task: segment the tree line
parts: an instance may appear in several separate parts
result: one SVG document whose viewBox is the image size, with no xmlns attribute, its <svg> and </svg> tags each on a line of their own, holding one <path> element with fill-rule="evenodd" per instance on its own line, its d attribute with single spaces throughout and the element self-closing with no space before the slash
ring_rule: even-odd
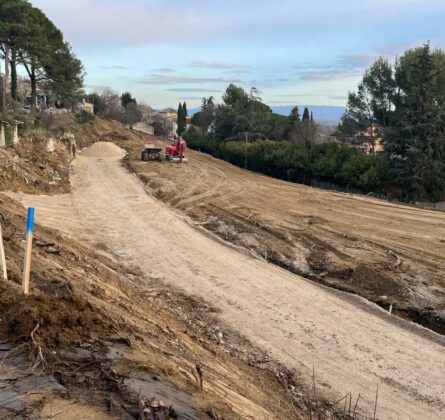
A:
<svg viewBox="0 0 445 420">
<path fill-rule="evenodd" d="M 112 119 L 131 126 L 136 123 L 141 121 L 144 117 L 144 113 L 146 114 L 152 109 L 138 103 L 131 93 L 127 91 L 120 95 L 110 89 L 106 89 L 101 93 L 94 92 L 86 95 L 86 100 L 94 105 L 94 114 L 107 118 Z"/>
<path fill-rule="evenodd" d="M 432 50 L 428 43 L 422 46 L 408 50 L 392 64 L 380 57 L 365 73 L 356 92 L 349 92 L 347 109 L 337 129 L 336 136 L 344 142 L 350 141 L 356 133 L 372 125 L 377 125 L 380 129 L 385 152 L 379 158 L 389 160 L 391 182 L 400 188 L 402 198 L 411 201 L 425 200 L 440 201 L 445 199 L 445 52 L 440 49 Z"/>
<path fill-rule="evenodd" d="M 319 181 L 323 181 L 344 188 L 357 190 L 363 193 L 375 192 L 387 196 L 391 195 L 388 161 L 361 154 L 357 149 L 336 143 L 324 143 L 306 142 L 297 144 L 286 141 L 266 140 L 259 139 L 255 141 L 247 143 L 235 140 L 221 141 L 211 138 L 195 127 L 191 127 L 186 134 L 188 145 L 192 148 L 229 162 L 240 167 L 284 180 L 310 185 Z"/>
<path fill-rule="evenodd" d="M 36 110 L 37 87 L 40 82 L 45 85 L 63 105 L 69 106 L 78 100 L 83 85 L 84 71 L 82 64 L 76 57 L 69 44 L 65 41 L 62 33 L 41 10 L 32 6 L 27 0 L 1 0 L 0 5 L 0 58 L 4 60 L 5 66 L 5 76 L 2 80 L 0 86 L 1 90 L 0 103 L 1 110 L 5 111 L 8 103 L 13 105 L 19 99 L 17 87 L 17 67 L 21 66 L 25 69 L 30 81 L 31 89 L 31 112 Z M 10 79 L 10 90 L 7 92 L 5 78 Z"/>
<path fill-rule="evenodd" d="M 316 140 L 317 134 L 317 127 L 312 115 L 306 107 L 301 117 L 298 107 L 294 107 L 289 117 L 284 116 L 274 113 L 270 107 L 263 103 L 259 91 L 254 86 L 248 93 L 241 87 L 231 84 L 227 88 L 222 98 L 222 104 L 215 106 L 214 97 L 203 98 L 201 110 L 192 117 L 192 125 L 200 128 L 204 133 L 208 133 L 211 137 L 221 140 L 245 140 L 246 133 L 251 140 L 260 139 L 270 139 L 280 141 L 289 141 L 295 144 Z"/>
<path fill-rule="evenodd" d="M 391 195 L 406 201 L 440 201 L 445 199 L 445 53 L 439 49 L 431 50 L 430 45 L 426 44 L 420 47 L 408 50 L 392 64 L 381 57 L 365 72 L 357 90 L 349 93 L 346 111 L 329 144 L 320 144 L 317 125 L 312 114 L 306 108 L 301 117 L 297 106 L 289 116 L 276 115 L 261 99 L 258 90 L 253 88 L 248 92 L 232 83 L 223 95 L 221 105 L 216 105 L 213 97 L 203 99 L 201 110 L 191 119 L 194 126 L 185 135 L 190 146 L 227 160 L 239 166 L 245 166 L 247 161 L 249 169 L 281 178 L 309 184 L 314 181 L 323 181 L 350 188 L 359 189 L 365 193 L 374 192 Z M 351 145 L 364 130 L 370 133 L 366 141 L 374 142 L 379 138 L 383 141 L 384 151 L 367 157 Z"/>
</svg>

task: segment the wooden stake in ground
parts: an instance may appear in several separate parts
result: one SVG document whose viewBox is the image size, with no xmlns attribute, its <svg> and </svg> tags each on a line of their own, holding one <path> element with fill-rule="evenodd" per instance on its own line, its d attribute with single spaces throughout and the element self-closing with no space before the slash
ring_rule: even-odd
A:
<svg viewBox="0 0 445 420">
<path fill-rule="evenodd" d="M 0 214 L 0 257 L 2 266 L 3 276 L 4 279 L 7 280 L 7 271 L 5 253 L 4 245 L 3 241 L 2 226 L 4 223 L 3 217 Z"/>
<path fill-rule="evenodd" d="M 25 255 L 23 273 L 23 278 L 22 285 L 24 294 L 27 295 L 29 292 L 29 282 L 31 262 L 32 246 L 34 227 L 34 208 L 28 208 L 27 226 Z"/>
</svg>

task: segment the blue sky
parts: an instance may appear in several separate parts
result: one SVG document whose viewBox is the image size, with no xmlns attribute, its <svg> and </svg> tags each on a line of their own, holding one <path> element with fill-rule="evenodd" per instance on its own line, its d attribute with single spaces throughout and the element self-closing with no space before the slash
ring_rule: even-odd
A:
<svg viewBox="0 0 445 420">
<path fill-rule="evenodd" d="M 157 108 L 177 105 L 179 100 L 186 100 L 190 108 L 198 106 L 203 96 L 215 96 L 218 100 L 230 81 L 248 89 L 253 85 L 262 92 L 264 101 L 271 105 L 305 104 L 320 105 L 344 105 L 348 91 L 355 88 L 364 70 L 380 55 L 392 60 L 406 49 L 430 40 L 432 47 L 445 48 L 445 0 L 439 0 L 314 0 L 310 1 L 290 0 L 187 0 L 79 0 L 68 2 L 57 0 L 30 0 L 35 6 L 41 8 L 65 34 L 87 71 L 86 82 L 87 89 L 101 90 L 108 87 L 118 92 L 128 90 L 140 101 Z"/>
</svg>

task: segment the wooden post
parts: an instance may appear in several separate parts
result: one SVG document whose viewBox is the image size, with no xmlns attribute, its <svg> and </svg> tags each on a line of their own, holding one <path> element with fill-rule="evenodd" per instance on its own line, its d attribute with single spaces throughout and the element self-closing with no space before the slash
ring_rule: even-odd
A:
<svg viewBox="0 0 445 420">
<path fill-rule="evenodd" d="M 27 226 L 25 255 L 23 273 L 23 278 L 22 285 L 24 294 L 27 295 L 29 292 L 29 282 L 31 262 L 32 248 L 33 235 L 34 227 L 34 208 L 28 208 Z"/>
<path fill-rule="evenodd" d="M 2 223 L 3 221 L 1 217 L 0 218 L 0 255 L 2 266 L 3 276 L 4 280 L 7 280 L 7 270 L 5 253 L 3 240 L 2 227 Z"/>
<path fill-rule="evenodd" d="M 0 123 L 0 147 L 5 147 L 6 145 L 5 128 L 4 123 Z"/>
</svg>

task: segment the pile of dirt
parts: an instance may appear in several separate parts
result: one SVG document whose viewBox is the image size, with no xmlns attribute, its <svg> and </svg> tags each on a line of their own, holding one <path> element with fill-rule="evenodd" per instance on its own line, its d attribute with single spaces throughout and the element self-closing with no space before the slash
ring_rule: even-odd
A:
<svg viewBox="0 0 445 420">
<path fill-rule="evenodd" d="M 121 148 L 109 142 L 100 141 L 95 143 L 90 147 L 88 147 L 84 152 L 83 150 L 82 155 L 87 157 L 108 158 L 113 158 L 122 159 L 126 153 Z"/>
</svg>

